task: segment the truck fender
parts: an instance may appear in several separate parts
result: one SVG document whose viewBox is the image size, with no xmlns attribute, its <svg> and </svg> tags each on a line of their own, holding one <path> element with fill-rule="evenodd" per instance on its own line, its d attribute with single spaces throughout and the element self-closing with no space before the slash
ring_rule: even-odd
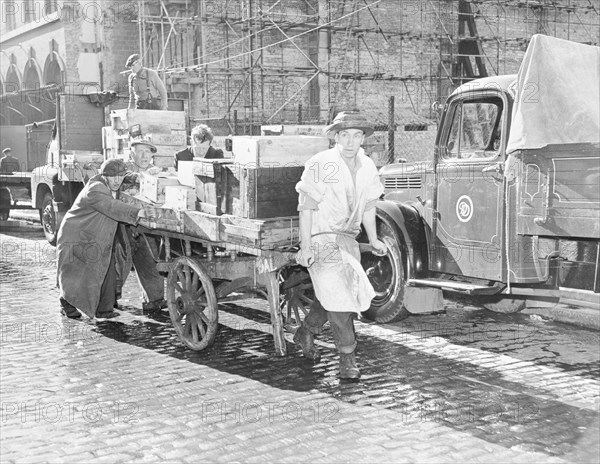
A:
<svg viewBox="0 0 600 464">
<path fill-rule="evenodd" d="M 410 205 L 393 201 L 385 200 L 379 200 L 376 205 L 378 218 L 389 223 L 394 227 L 396 232 L 403 241 L 402 246 L 405 250 L 407 254 L 407 260 L 410 267 L 407 269 L 409 278 L 426 273 L 428 267 L 427 244 L 427 236 L 423 219 L 418 210 Z"/>
<path fill-rule="evenodd" d="M 43 166 L 35 169 L 32 172 L 31 186 L 32 204 L 35 208 L 40 209 L 42 206 L 43 199 L 46 192 L 52 192 L 53 184 L 58 180 L 57 174 L 47 166 Z"/>
</svg>

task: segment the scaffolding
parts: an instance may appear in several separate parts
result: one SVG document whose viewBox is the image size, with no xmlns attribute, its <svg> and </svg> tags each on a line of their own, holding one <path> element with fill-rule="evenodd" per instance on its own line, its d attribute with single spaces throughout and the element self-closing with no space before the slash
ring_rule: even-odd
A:
<svg viewBox="0 0 600 464">
<path fill-rule="evenodd" d="M 357 108 L 370 113 L 376 122 L 386 121 L 388 111 L 385 104 L 377 104 L 377 94 L 384 103 L 389 96 L 396 95 L 396 119 L 416 123 L 435 119 L 434 102 L 442 102 L 457 85 L 477 77 L 515 72 L 531 35 L 541 33 L 597 45 L 599 41 L 599 12 L 594 0 L 503 0 L 494 1 L 410 0 L 138 0 L 140 49 L 147 65 L 162 72 L 172 96 L 189 100 L 192 119 L 222 121 L 228 131 L 238 124 L 251 128 L 264 123 L 325 123 L 339 110 Z"/>
</svg>

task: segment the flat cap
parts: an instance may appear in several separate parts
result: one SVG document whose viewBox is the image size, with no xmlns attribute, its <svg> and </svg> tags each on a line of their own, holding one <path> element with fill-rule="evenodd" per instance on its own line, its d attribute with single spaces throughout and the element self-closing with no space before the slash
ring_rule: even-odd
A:
<svg viewBox="0 0 600 464">
<path fill-rule="evenodd" d="M 149 147 L 152 153 L 156 153 L 157 151 L 157 149 L 155 145 L 150 142 L 146 140 L 135 140 L 130 143 L 131 148 L 132 147 L 134 147 L 136 145 L 145 145 Z"/>
<path fill-rule="evenodd" d="M 325 129 L 326 134 L 331 137 L 340 131 L 350 129 L 355 129 L 362 130 L 366 138 L 374 133 L 374 126 L 366 120 L 366 119 L 360 112 L 341 112 L 334 118 L 333 123 L 328 126 Z"/>
<path fill-rule="evenodd" d="M 104 161 L 101 166 L 100 171 L 101 174 L 108 177 L 123 176 L 129 174 L 126 163 L 120 159 L 113 158 Z"/>
<path fill-rule="evenodd" d="M 8 147 L 2 150 L 2 154 L 6 154 L 11 152 L 12 150 L 12 149 Z"/>
<path fill-rule="evenodd" d="M 139 54 L 135 53 L 135 54 L 130 55 L 127 60 L 125 66 L 127 67 L 131 67 L 135 61 L 136 61 L 141 59 Z"/>
</svg>

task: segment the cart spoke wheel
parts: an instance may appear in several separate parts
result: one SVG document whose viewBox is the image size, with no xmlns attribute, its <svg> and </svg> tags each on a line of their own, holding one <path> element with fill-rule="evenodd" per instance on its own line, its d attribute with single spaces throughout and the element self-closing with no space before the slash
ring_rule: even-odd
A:
<svg viewBox="0 0 600 464">
<path fill-rule="evenodd" d="M 309 274 L 305 269 L 299 266 L 291 266 L 283 268 L 280 272 L 280 305 L 284 319 L 284 328 L 289 332 L 293 333 L 299 328 L 309 311 L 314 299 L 314 293 Z"/>
<path fill-rule="evenodd" d="M 171 320 L 178 336 L 185 345 L 194 350 L 201 350 L 212 344 L 216 336 L 218 321 L 217 301 L 215 291 L 211 280 L 208 274 L 201 264 L 193 258 L 185 257 L 179 257 L 174 263 L 167 280 L 167 299 Z"/>
</svg>

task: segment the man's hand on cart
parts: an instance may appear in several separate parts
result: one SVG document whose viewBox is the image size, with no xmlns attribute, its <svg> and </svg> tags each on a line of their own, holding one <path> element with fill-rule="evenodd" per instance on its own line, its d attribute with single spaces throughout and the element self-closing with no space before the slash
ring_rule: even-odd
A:
<svg viewBox="0 0 600 464">
<path fill-rule="evenodd" d="M 145 205 L 139 210 L 138 215 L 138 219 L 144 218 L 150 220 L 156 220 L 157 216 L 158 216 L 156 207 L 149 205 Z"/>
<path fill-rule="evenodd" d="M 315 259 L 315 255 L 312 246 L 310 247 L 301 247 L 299 251 L 296 256 L 296 262 L 300 265 L 308 268 L 314 263 Z"/>
<path fill-rule="evenodd" d="M 372 248 L 372 253 L 377 256 L 383 256 L 387 254 L 387 245 L 378 239 L 373 240 L 370 244 Z"/>
</svg>

